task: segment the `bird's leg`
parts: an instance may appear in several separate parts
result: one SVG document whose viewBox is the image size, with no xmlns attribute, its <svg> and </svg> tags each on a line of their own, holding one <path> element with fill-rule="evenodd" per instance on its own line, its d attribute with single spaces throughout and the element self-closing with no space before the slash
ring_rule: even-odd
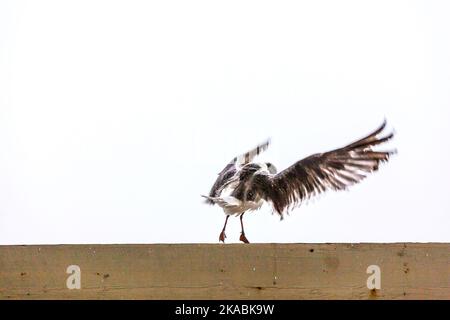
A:
<svg viewBox="0 0 450 320">
<path fill-rule="evenodd" d="M 219 243 L 220 241 L 224 242 L 226 237 L 225 232 L 226 227 L 229 216 L 228 214 L 226 217 L 226 218 L 224 226 L 220 234 L 219 239 Z"/>
<path fill-rule="evenodd" d="M 249 242 L 245 235 L 244 230 L 243 221 L 243 217 L 244 213 L 242 213 L 240 217 L 241 227 L 241 235 L 239 239 L 241 241 L 245 243 L 249 243 Z"/>
</svg>

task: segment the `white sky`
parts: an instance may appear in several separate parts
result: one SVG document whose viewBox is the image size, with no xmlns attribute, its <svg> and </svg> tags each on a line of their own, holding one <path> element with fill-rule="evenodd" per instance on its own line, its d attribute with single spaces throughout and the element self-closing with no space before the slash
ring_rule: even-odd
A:
<svg viewBox="0 0 450 320">
<path fill-rule="evenodd" d="M 375 129 L 385 118 L 398 135 L 390 145 L 400 152 L 378 172 L 348 192 L 330 193 L 294 211 L 282 222 L 265 206 L 258 212 L 245 215 L 246 234 L 251 242 L 331 242 L 450 241 L 450 111 L 450 1 L 76 1 L 53 1 L 0 1 L 0 244 L 69 243 L 104 243 L 217 242 L 225 217 L 220 208 L 203 205 L 200 195 L 208 192 L 218 173 L 230 159 L 270 136 L 273 143 L 262 159 L 272 161 L 280 170 L 308 155 L 344 145 Z M 227 242 L 237 242 L 240 230 L 239 219 L 233 218 L 228 223 Z"/>
</svg>

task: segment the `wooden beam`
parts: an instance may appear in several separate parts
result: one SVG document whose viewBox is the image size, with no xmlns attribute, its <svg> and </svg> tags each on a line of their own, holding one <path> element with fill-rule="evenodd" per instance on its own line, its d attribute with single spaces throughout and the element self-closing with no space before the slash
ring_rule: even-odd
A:
<svg viewBox="0 0 450 320">
<path fill-rule="evenodd" d="M 450 299 L 450 243 L 397 243 L 393 244 L 164 244 L 138 245 L 58 245 L 0 246 L 0 299 Z M 378 265 L 381 277 L 368 282 L 368 277 L 378 277 L 367 272 L 370 265 L 369 272 L 374 272 Z M 67 283 L 70 276 L 69 287 L 76 284 L 76 280 L 80 280 L 81 289 L 69 289 Z M 80 267 L 80 279 L 75 267 L 69 268 L 70 274 L 66 273 L 70 265 Z M 381 289 L 370 288 L 380 280 Z"/>
</svg>

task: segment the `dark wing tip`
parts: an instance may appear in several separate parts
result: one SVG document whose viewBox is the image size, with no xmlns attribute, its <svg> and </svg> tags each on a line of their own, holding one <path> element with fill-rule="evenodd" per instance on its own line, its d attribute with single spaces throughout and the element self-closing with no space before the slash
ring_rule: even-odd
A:
<svg viewBox="0 0 450 320">
<path fill-rule="evenodd" d="M 398 154 L 398 150 L 396 148 L 388 151 L 386 151 L 386 152 L 389 156 Z"/>
<path fill-rule="evenodd" d="M 387 124 L 387 120 L 385 116 L 384 119 L 382 123 L 371 135 L 374 136 L 372 135 L 377 135 L 382 132 L 385 128 Z"/>
</svg>

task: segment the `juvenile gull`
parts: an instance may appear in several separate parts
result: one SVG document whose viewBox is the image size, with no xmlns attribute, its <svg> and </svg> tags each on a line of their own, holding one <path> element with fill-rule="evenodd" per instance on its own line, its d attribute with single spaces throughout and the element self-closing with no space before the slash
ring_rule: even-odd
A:
<svg viewBox="0 0 450 320">
<path fill-rule="evenodd" d="M 218 240 L 224 242 L 226 237 L 225 232 L 228 219 L 231 215 L 240 216 L 241 228 L 240 242 L 249 243 L 245 235 L 243 223 L 243 216 L 245 212 L 259 209 L 265 201 L 271 205 L 273 209 L 282 219 L 284 214 L 312 196 L 322 193 L 328 190 L 344 190 L 348 187 L 361 181 L 370 173 L 378 170 L 380 163 L 386 162 L 395 151 L 374 151 L 373 147 L 389 140 L 393 137 L 393 133 L 379 137 L 386 125 L 386 119 L 380 127 L 367 136 L 344 147 L 323 153 L 317 153 L 298 161 L 286 169 L 278 173 L 276 167 L 269 162 L 263 163 L 253 162 L 254 158 L 267 149 L 270 143 L 269 139 L 255 148 L 231 160 L 219 174 L 208 196 L 202 195 L 208 204 L 221 206 L 226 215 L 225 223 Z"/>
</svg>

